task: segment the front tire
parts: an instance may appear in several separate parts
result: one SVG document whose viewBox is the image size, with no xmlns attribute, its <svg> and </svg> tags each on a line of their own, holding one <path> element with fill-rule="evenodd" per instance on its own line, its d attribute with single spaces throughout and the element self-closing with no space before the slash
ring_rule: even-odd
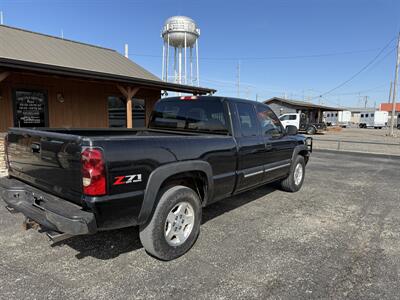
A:
<svg viewBox="0 0 400 300">
<path fill-rule="evenodd" d="M 306 132 L 308 135 L 313 135 L 317 132 L 316 131 L 315 127 L 312 126 L 308 127 L 308 128 Z"/>
<path fill-rule="evenodd" d="M 200 200 L 198 194 L 188 187 L 178 185 L 161 190 L 159 194 L 159 202 L 149 223 L 140 227 L 140 239 L 147 252 L 160 259 L 168 261 L 176 258 L 184 254 L 193 246 L 196 241 L 200 231 L 201 216 L 202 212 Z"/>
<path fill-rule="evenodd" d="M 305 175 L 305 162 L 304 157 L 299 155 L 295 159 L 291 167 L 289 175 L 284 179 L 280 182 L 281 187 L 284 191 L 291 192 L 296 192 L 300 190 L 303 184 Z"/>
</svg>

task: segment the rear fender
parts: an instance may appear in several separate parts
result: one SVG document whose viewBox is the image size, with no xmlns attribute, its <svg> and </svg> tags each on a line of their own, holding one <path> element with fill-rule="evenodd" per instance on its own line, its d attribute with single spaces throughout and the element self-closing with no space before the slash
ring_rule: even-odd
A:
<svg viewBox="0 0 400 300">
<path fill-rule="evenodd" d="M 206 174 L 208 187 L 207 188 L 207 193 L 204 200 L 205 203 L 212 198 L 214 187 L 212 172 L 211 166 L 207 162 L 203 161 L 186 161 L 182 162 L 178 162 L 165 165 L 158 168 L 153 171 L 150 175 L 147 184 L 145 192 L 143 204 L 139 215 L 138 222 L 140 224 L 146 223 L 148 219 L 151 215 L 154 207 L 155 207 L 158 193 L 161 187 L 165 180 L 174 175 L 185 172 L 198 171 L 204 172 Z"/>
</svg>

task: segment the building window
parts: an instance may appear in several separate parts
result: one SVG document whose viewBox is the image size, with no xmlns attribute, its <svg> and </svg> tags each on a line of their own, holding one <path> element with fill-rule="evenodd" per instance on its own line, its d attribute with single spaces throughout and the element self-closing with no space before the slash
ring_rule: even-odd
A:
<svg viewBox="0 0 400 300">
<path fill-rule="evenodd" d="M 120 97 L 116 97 L 112 96 L 108 98 L 108 111 L 109 127 L 122 127 L 126 128 L 126 104 L 124 99 Z"/>
<path fill-rule="evenodd" d="M 132 110 L 133 122 L 133 127 L 145 127 L 145 120 L 146 116 L 145 111 L 145 103 L 144 99 L 135 99 L 134 97 L 132 105 L 133 106 Z"/>
<path fill-rule="evenodd" d="M 120 128 L 126 128 L 127 124 L 126 104 L 126 100 L 122 97 L 110 96 L 108 99 L 108 111 L 109 127 Z M 133 124 L 132 122 L 134 128 L 141 127 L 145 127 L 145 103 L 143 99 L 133 99 L 132 104 L 132 112 Z"/>
<path fill-rule="evenodd" d="M 14 122 L 14 126 L 19 127 L 48 127 L 48 111 L 47 96 L 47 92 L 38 90 L 20 89 L 13 90 Z"/>
</svg>

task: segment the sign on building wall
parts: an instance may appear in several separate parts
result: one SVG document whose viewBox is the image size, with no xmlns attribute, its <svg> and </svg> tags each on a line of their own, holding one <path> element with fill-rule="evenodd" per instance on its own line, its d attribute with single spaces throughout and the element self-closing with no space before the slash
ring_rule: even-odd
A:
<svg viewBox="0 0 400 300">
<path fill-rule="evenodd" d="M 47 104 L 47 95 L 44 91 L 26 90 L 14 90 L 14 126 L 19 127 L 48 127 Z"/>
</svg>

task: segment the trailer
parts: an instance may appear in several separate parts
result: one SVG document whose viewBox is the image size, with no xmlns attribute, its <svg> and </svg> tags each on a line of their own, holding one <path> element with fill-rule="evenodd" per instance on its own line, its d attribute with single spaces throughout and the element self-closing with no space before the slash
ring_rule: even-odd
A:
<svg viewBox="0 0 400 300">
<path fill-rule="evenodd" d="M 350 125 L 351 121 L 351 111 L 325 111 L 324 114 L 325 123 L 329 126 L 339 126 L 345 128 Z"/>
<path fill-rule="evenodd" d="M 397 118 L 397 128 L 400 129 L 400 113 L 398 113 Z"/>
<path fill-rule="evenodd" d="M 388 118 L 388 112 L 384 111 L 369 111 L 371 112 L 367 112 L 361 113 L 360 118 L 359 127 L 362 128 L 366 128 L 370 127 L 371 128 L 380 129 L 387 126 Z"/>
</svg>

